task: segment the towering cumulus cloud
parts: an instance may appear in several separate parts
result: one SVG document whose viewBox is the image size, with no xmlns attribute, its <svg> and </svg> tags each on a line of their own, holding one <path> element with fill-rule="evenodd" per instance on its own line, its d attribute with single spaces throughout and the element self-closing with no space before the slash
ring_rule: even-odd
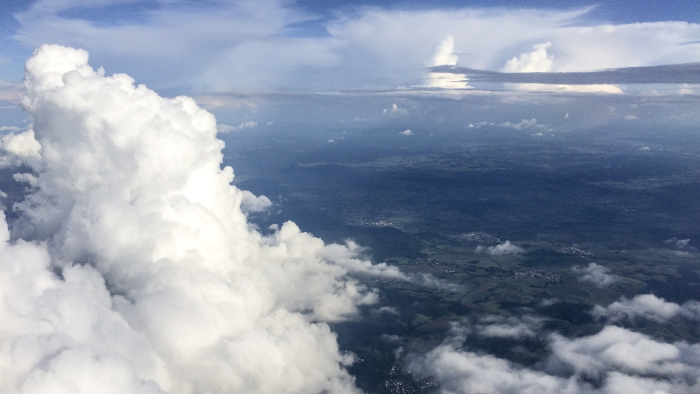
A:
<svg viewBox="0 0 700 394">
<path fill-rule="evenodd" d="M 351 393 L 357 391 L 345 368 L 353 358 L 340 352 L 334 334 L 325 322 L 336 321 L 354 313 L 358 305 L 374 302 L 376 294 L 346 276 L 350 270 L 398 276 L 398 270 L 360 260 L 355 245 L 327 245 L 288 222 L 270 236 L 263 236 L 249 223 L 240 205 L 253 197 L 231 185 L 233 169 L 221 167 L 223 142 L 217 139 L 216 119 L 185 96 L 166 100 L 122 73 L 104 77 L 104 71 L 90 68 L 86 51 L 58 46 L 42 46 L 26 64 L 23 107 L 34 119 L 33 134 L 40 146 L 39 155 L 26 162 L 34 172 L 15 177 L 29 182 L 32 192 L 18 208 L 22 213 L 9 234 L 4 218 L 0 223 L 0 387 L 1 393 Z"/>
</svg>

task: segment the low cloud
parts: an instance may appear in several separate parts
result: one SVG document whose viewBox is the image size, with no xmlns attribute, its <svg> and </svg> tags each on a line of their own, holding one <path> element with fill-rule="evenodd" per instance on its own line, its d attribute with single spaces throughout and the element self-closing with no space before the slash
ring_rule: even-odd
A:
<svg viewBox="0 0 700 394">
<path fill-rule="evenodd" d="M 377 315 L 387 314 L 392 315 L 396 315 L 396 316 L 400 315 L 400 313 L 396 308 L 392 307 L 385 306 L 383 307 L 370 310 L 372 314 Z"/>
<path fill-rule="evenodd" d="M 492 256 L 512 255 L 517 254 L 523 253 L 524 249 L 511 244 L 508 240 L 502 243 L 495 246 L 485 247 L 481 245 L 476 247 L 475 253 L 480 254 L 486 254 Z"/>
<path fill-rule="evenodd" d="M 554 333 L 548 340 L 551 353 L 546 362 L 536 368 L 530 368 L 490 355 L 468 351 L 462 348 L 466 330 L 457 331 L 443 344 L 423 355 L 412 354 L 408 356 L 408 369 L 417 376 L 433 378 L 440 386 L 442 393 L 528 393 L 558 394 L 563 393 L 594 394 L 625 393 L 632 391 L 640 393 L 675 393 L 688 394 L 697 392 L 700 387 L 700 345 L 692 345 L 682 342 L 671 343 L 659 342 L 645 335 L 614 326 L 608 326 L 596 334 L 570 340 Z"/>
<path fill-rule="evenodd" d="M 667 302 L 663 298 L 659 298 L 652 294 L 637 295 L 632 299 L 623 298 L 605 307 L 599 305 L 595 306 L 591 313 L 596 319 L 603 319 L 608 322 L 614 323 L 626 320 L 633 322 L 637 319 L 643 319 L 652 320 L 660 323 L 664 323 L 676 317 L 681 317 L 696 321 L 700 321 L 700 303 L 696 301 L 689 301 L 681 305 L 671 302 Z"/>
<path fill-rule="evenodd" d="M 392 344 L 399 344 L 403 342 L 403 340 L 400 336 L 396 335 L 382 334 L 380 337 L 382 341 Z"/>
<path fill-rule="evenodd" d="M 538 316 L 530 315 L 503 317 L 505 316 L 490 315 L 480 318 L 474 327 L 474 331 L 478 336 L 488 337 L 511 338 L 513 339 L 525 337 L 532 337 L 536 336 L 543 326 L 547 319 Z"/>
<path fill-rule="evenodd" d="M 538 124 L 536 118 L 530 119 L 524 119 L 518 123 L 504 122 L 497 125 L 500 127 L 505 127 L 512 128 L 516 130 L 525 130 L 529 129 L 533 130 L 550 131 L 554 130 L 546 125 Z"/>
<path fill-rule="evenodd" d="M 429 274 L 412 274 L 408 276 L 408 280 L 411 282 L 419 285 L 436 289 L 440 291 L 444 291 L 456 293 L 460 292 L 464 290 L 464 286 L 457 284 L 441 279 Z"/>
<path fill-rule="evenodd" d="M 591 283 L 599 287 L 605 287 L 617 281 L 617 277 L 611 274 L 609 269 L 595 263 L 591 263 L 586 267 L 582 268 L 578 266 L 573 266 L 572 271 L 579 276 L 579 281 Z"/>
<path fill-rule="evenodd" d="M 691 240 L 689 239 L 679 239 L 675 237 L 664 241 L 665 244 L 669 245 L 678 249 L 684 249 L 688 248 Z"/>
<path fill-rule="evenodd" d="M 406 115 L 410 112 L 409 111 L 403 108 L 398 107 L 398 105 L 393 103 L 390 109 L 383 109 L 382 114 L 386 116 L 401 116 Z"/>
<path fill-rule="evenodd" d="M 224 124 L 218 124 L 217 127 L 218 132 L 223 133 L 227 133 L 233 131 L 240 131 L 244 129 L 256 127 L 259 124 L 255 121 L 249 121 L 242 123 L 237 126 L 232 126 Z"/>
<path fill-rule="evenodd" d="M 671 343 L 659 342 L 643 334 L 614 326 L 607 326 L 600 332 L 591 336 L 573 339 L 568 339 L 558 335 L 552 336 L 552 357 L 549 362 L 553 369 L 559 369 L 558 364 L 562 364 L 572 369 L 576 375 L 585 376 L 613 384 L 622 380 L 636 381 L 645 385 L 680 384 L 679 390 L 689 382 L 696 387 L 700 387 L 700 345 L 689 345 L 683 342 Z M 646 380 L 650 376 L 669 379 L 670 381 L 652 379 Z M 686 392 L 670 390 L 670 392 Z"/>
<path fill-rule="evenodd" d="M 399 134 L 409 136 L 409 135 L 413 135 L 413 131 L 409 129 L 407 129 L 404 131 L 399 133 Z"/>
</svg>

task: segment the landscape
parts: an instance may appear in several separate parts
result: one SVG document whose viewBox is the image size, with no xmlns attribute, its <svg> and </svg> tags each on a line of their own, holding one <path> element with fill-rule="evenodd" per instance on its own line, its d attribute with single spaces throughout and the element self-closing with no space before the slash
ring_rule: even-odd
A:
<svg viewBox="0 0 700 394">
<path fill-rule="evenodd" d="M 388 142 L 378 129 L 374 138 L 347 136 L 343 148 L 311 139 L 298 142 L 260 135 L 238 135 L 230 143 L 226 163 L 245 171 L 239 187 L 269 196 L 280 196 L 271 211 L 253 218 L 262 229 L 289 218 L 323 239 L 341 242 L 349 238 L 366 247 L 370 259 L 399 267 L 403 273 L 433 276 L 441 282 L 430 287 L 422 283 L 360 277 L 361 282 L 380 289 L 381 303 L 363 312 L 363 318 L 336 326 L 340 341 L 363 360 L 350 369 L 367 392 L 433 392 L 436 387 L 404 372 L 397 349 L 407 353 L 425 351 L 444 342 L 454 324 L 477 324 L 485 316 L 500 324 L 531 318 L 531 326 L 511 327 L 500 336 L 467 338 L 464 346 L 525 365 L 534 365 L 547 359 L 547 335 L 552 332 L 574 337 L 594 334 L 604 327 L 605 321 L 595 318 L 594 307 L 649 293 L 679 305 L 696 299 L 700 291 L 700 269 L 692 239 L 697 239 L 699 212 L 697 200 L 700 190 L 698 136 L 689 133 L 661 143 L 655 133 L 619 128 L 562 136 L 554 140 L 536 139 L 529 135 L 482 136 L 460 129 L 435 142 Z M 700 328 L 694 319 L 665 324 L 638 318 L 621 325 L 669 341 L 698 342 Z M 487 252 L 508 240 L 513 248 Z"/>
</svg>

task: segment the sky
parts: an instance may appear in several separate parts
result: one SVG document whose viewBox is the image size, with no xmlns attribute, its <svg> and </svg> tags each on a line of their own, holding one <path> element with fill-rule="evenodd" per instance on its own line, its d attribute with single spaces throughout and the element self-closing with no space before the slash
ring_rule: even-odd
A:
<svg viewBox="0 0 700 394">
<path fill-rule="evenodd" d="M 492 100 L 491 93 L 533 101 L 528 92 L 658 95 L 693 95 L 698 93 L 697 78 L 672 73 L 658 66 L 700 62 L 700 11 L 693 1 L 648 2 L 612 1 L 602 3 L 537 1 L 499 2 L 419 1 L 223 1 L 44 0 L 4 2 L 0 17 L 0 99 L 5 100 L 5 122 L 20 126 L 24 115 L 10 109 L 22 93 L 23 64 L 40 44 L 50 43 L 85 49 L 90 53 L 90 63 L 108 73 L 125 73 L 164 96 L 191 95 L 232 130 L 242 125 L 288 124 L 301 122 L 297 101 L 314 101 L 313 95 L 334 95 L 336 117 L 331 123 L 327 112 L 319 114 L 326 124 L 373 118 L 383 110 L 404 101 L 404 108 L 424 105 L 416 102 L 438 96 L 476 102 Z M 575 73 L 635 67 L 645 83 L 626 83 L 628 79 L 593 73 L 582 83 Z M 519 122 L 523 107 L 510 106 L 499 119 L 465 118 L 466 125 L 476 122 Z M 510 73 L 507 79 L 487 79 L 458 72 L 463 69 Z M 555 73 L 556 78 L 533 84 L 525 75 L 521 83 L 515 73 Z M 345 98 L 356 102 L 359 96 L 372 103 L 372 109 L 340 102 Z M 432 66 L 452 66 L 447 72 L 429 72 Z M 316 114 L 311 105 L 306 112 Z"/>
<path fill-rule="evenodd" d="M 224 142 L 234 135 L 269 128 L 285 134 L 309 128 L 312 133 L 389 129 L 398 138 L 412 138 L 438 130 L 496 127 L 538 138 L 620 123 L 643 127 L 683 127 L 695 133 L 700 120 L 696 62 L 700 62 L 700 14 L 691 1 L 650 2 L 614 1 L 603 4 L 570 2 L 563 8 L 556 2 L 425 2 L 217 1 L 41 0 L 32 2 L 3 2 L 0 18 L 0 167 L 18 170 L 12 177 L 26 186 L 27 199 L 11 208 L 20 217 L 10 225 L 0 218 L 0 393 L 357 393 L 348 369 L 355 357 L 341 350 L 329 323 L 352 319 L 361 308 L 376 304 L 380 295 L 350 277 L 352 272 L 441 287 L 437 278 L 409 275 L 383 263 L 368 261 L 360 244 L 329 244 L 289 222 L 274 225 L 262 233 L 247 216 L 271 208 L 271 200 L 233 186 L 234 168 L 222 167 Z M 511 318 L 486 317 L 456 323 L 445 343 L 425 353 L 408 355 L 408 369 L 438 381 L 446 392 L 560 393 L 697 392 L 700 387 L 700 345 L 664 341 L 612 324 L 637 318 L 666 324 L 677 318 L 700 322 L 698 301 L 677 304 L 646 294 L 595 307 L 591 314 L 608 324 L 601 332 L 574 339 L 546 332 L 552 355 L 536 370 L 462 348 L 465 335 L 512 337 L 535 335 L 542 327 L 542 317 L 524 315 Z M 617 280 L 606 267 L 593 264 L 577 269 L 580 278 L 603 288 Z M 490 255 L 520 254 L 521 248 L 507 242 L 479 250 Z"/>
<path fill-rule="evenodd" d="M 90 1 L 43 0 L 34 2 L 4 2 L 2 14 L 0 79 L 10 82 L 21 80 L 24 62 L 38 45 L 52 43 L 87 49 L 93 62 L 105 68 L 108 73 L 125 72 L 153 89 L 171 94 L 207 92 L 249 92 L 330 91 L 373 88 L 394 89 L 425 84 L 424 66 L 434 65 L 436 47 L 447 37 L 452 36 L 456 66 L 501 72 L 511 59 L 533 52 L 536 45 L 548 45 L 544 55 L 551 64 L 533 63 L 528 70 L 562 72 L 660 65 L 700 61 L 700 11 L 693 1 L 648 2 L 612 1 L 599 4 L 579 1 L 567 2 L 565 8 L 553 1 L 483 2 L 436 1 L 422 2 L 221 1 L 146 1 L 112 0 Z"/>
</svg>

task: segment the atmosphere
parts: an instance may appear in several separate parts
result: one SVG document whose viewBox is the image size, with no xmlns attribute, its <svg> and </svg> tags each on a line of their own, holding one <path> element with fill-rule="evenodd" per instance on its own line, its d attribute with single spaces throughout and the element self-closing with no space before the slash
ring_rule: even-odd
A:
<svg viewBox="0 0 700 394">
<path fill-rule="evenodd" d="M 546 393 L 550 394 L 700 393 L 700 9 L 696 1 L 638 2 L 473 1 L 111 0 L 25 0 L 3 3 L 0 16 L 0 394 L 81 393 L 208 394 L 240 393 L 427 394 Z"/>
</svg>

